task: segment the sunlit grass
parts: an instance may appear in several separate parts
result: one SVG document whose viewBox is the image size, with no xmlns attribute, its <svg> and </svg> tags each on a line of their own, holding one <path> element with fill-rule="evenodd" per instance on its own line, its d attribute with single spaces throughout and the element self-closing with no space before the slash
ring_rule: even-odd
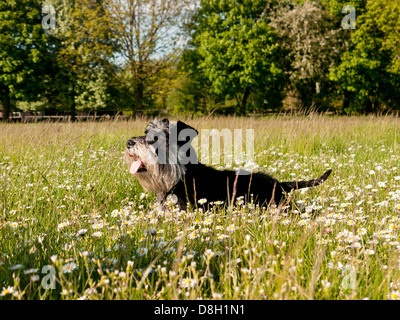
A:
<svg viewBox="0 0 400 320">
<path fill-rule="evenodd" d="M 126 122 L 74 123 L 0 124 L 0 294 L 3 299 L 362 299 L 393 299 L 399 296 L 399 255 L 400 167 L 398 118 L 392 117 L 369 117 L 333 118 L 318 115 L 307 117 L 285 117 L 261 119 L 241 118 L 180 119 L 198 129 L 205 128 L 254 129 L 257 169 L 271 174 L 280 180 L 310 179 L 320 176 L 328 167 L 334 170 L 330 178 L 320 187 L 291 194 L 284 210 L 260 208 L 239 199 L 231 211 L 220 203 L 211 204 L 205 201 L 183 213 L 172 207 L 169 212 L 161 213 L 154 210 L 154 195 L 146 193 L 129 173 L 122 159 L 126 138 L 142 134 L 147 122 L 143 120 Z M 51 266 L 56 278 L 55 289 L 44 289 L 49 272 L 46 266 Z"/>
</svg>

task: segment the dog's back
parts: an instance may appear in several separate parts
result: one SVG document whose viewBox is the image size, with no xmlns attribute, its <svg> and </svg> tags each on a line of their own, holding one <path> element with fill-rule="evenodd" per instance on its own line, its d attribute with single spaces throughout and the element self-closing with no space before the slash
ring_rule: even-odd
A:
<svg viewBox="0 0 400 320">
<path fill-rule="evenodd" d="M 200 164 L 188 166 L 184 179 L 171 191 L 180 198 L 186 198 L 190 203 L 194 203 L 199 200 L 205 198 L 210 202 L 215 201 L 229 201 L 234 197 L 244 197 L 245 201 L 249 201 L 252 196 L 254 201 L 261 204 L 265 203 L 268 204 L 272 198 L 275 203 L 279 203 L 282 197 L 282 189 L 279 182 L 270 176 L 259 172 L 248 174 L 242 174 L 238 175 L 237 172 L 229 170 L 219 170 Z"/>
<path fill-rule="evenodd" d="M 237 172 L 229 170 L 217 170 L 199 163 L 195 165 L 189 165 L 182 181 L 178 183 L 172 191 L 180 199 L 184 199 L 193 204 L 204 198 L 209 202 L 218 201 L 230 202 L 232 198 L 244 197 L 246 202 L 252 200 L 261 205 L 279 204 L 282 200 L 283 192 L 288 192 L 303 188 L 317 186 L 327 179 L 332 170 L 327 171 L 319 178 L 307 181 L 280 182 L 269 175 L 259 172 L 244 174 L 237 174 Z"/>
</svg>

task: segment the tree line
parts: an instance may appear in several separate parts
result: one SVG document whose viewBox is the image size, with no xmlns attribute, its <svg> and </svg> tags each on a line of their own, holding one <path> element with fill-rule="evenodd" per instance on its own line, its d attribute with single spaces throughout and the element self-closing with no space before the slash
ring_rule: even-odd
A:
<svg viewBox="0 0 400 320">
<path fill-rule="evenodd" d="M 288 1 L 278 0 L 48 0 L 1 0 L 0 5 L 0 102 L 4 120 L 15 110 L 36 111 L 49 110 L 74 116 L 78 110 L 129 112 L 134 115 L 164 112 L 197 115 L 212 114 L 244 114 L 286 110 L 319 111 L 330 111 L 341 114 L 377 112 L 400 110 L 400 2 L 396 0 L 351 0 Z"/>
</svg>

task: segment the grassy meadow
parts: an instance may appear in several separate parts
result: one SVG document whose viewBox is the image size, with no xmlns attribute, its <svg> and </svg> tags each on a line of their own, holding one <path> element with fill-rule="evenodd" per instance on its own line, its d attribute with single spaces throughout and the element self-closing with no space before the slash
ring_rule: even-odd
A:
<svg viewBox="0 0 400 320">
<path fill-rule="evenodd" d="M 147 193 L 129 173 L 122 157 L 127 138 L 143 133 L 147 120 L 103 122 L 66 123 L 0 124 L 0 299 L 380 299 L 396 299 L 400 297 L 399 217 L 400 207 L 400 120 L 394 116 L 344 118 L 312 115 L 307 117 L 278 117 L 262 119 L 240 118 L 201 118 L 183 121 L 198 129 L 255 129 L 255 162 L 258 170 L 271 174 L 282 181 L 318 178 L 327 168 L 332 168 L 332 174 L 324 184 L 312 190 L 302 190 L 289 194 L 288 205 L 281 210 L 260 207 L 239 200 L 230 208 L 218 203 L 201 202 L 183 213 L 172 207 L 165 214 L 156 210 L 154 205 L 155 195 Z"/>
</svg>

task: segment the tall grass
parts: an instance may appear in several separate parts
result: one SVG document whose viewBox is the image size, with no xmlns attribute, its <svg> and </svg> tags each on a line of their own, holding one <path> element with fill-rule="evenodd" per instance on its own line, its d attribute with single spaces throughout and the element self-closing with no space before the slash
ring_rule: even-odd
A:
<svg viewBox="0 0 400 320">
<path fill-rule="evenodd" d="M 281 181 L 311 179 L 319 176 L 328 168 L 332 168 L 333 174 L 324 184 L 312 190 L 302 190 L 289 195 L 288 204 L 282 211 L 272 208 L 263 208 L 238 200 L 232 210 L 219 203 L 196 204 L 184 213 L 172 207 L 165 214 L 154 209 L 154 195 L 147 193 L 129 173 L 121 157 L 128 137 L 142 134 L 147 123 L 146 119 L 97 123 L 64 123 L 0 124 L 0 298 L 7 299 L 338 299 L 396 299 L 399 295 L 399 227 L 400 191 L 399 120 L 394 117 L 352 117 L 346 118 L 312 115 L 307 117 L 235 118 L 212 118 L 180 119 L 196 128 L 255 129 L 255 161 L 259 170 L 271 174 Z M 54 270 L 55 290 L 42 285 L 49 282 L 49 270 Z"/>
</svg>

